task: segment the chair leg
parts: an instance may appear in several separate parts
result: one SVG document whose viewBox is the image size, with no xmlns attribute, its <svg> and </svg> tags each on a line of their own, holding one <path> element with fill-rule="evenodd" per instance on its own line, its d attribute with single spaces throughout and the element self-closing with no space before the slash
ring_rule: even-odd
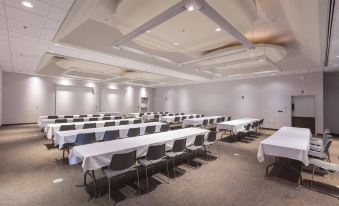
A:
<svg viewBox="0 0 339 206">
<path fill-rule="evenodd" d="M 175 162 L 174 157 L 172 158 L 173 164 L 174 178 L 175 180 L 176 178 L 176 173 L 175 166 Z"/>
<path fill-rule="evenodd" d="M 108 203 L 110 206 L 111 193 L 110 182 L 110 178 L 107 178 L 108 182 Z"/>
<path fill-rule="evenodd" d="M 312 178 L 311 183 L 311 187 L 313 187 L 314 174 L 315 170 L 315 165 L 313 165 Z"/>
<path fill-rule="evenodd" d="M 84 186 L 86 186 L 86 177 L 89 171 L 90 170 L 87 170 L 84 175 Z"/>
<path fill-rule="evenodd" d="M 148 168 L 146 165 L 146 174 L 145 172 L 146 176 L 146 184 L 147 192 L 149 192 L 148 179 Z"/>
<path fill-rule="evenodd" d="M 169 173 L 168 162 L 166 160 L 166 167 L 168 180 L 168 185 L 170 180 L 169 177 Z"/>
<path fill-rule="evenodd" d="M 98 196 L 97 191 L 97 185 L 96 178 L 94 172 L 94 170 L 92 170 L 92 174 L 94 181 L 95 197 L 97 197 Z"/>
<path fill-rule="evenodd" d="M 136 168 L 137 176 L 137 182 L 138 186 L 137 184 L 138 188 L 138 194 L 140 197 L 140 185 L 139 174 L 138 167 Z"/>
</svg>

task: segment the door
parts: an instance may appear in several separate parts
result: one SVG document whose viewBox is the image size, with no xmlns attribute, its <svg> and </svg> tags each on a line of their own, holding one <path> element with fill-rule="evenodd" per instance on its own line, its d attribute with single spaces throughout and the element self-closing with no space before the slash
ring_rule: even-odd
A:
<svg viewBox="0 0 339 206">
<path fill-rule="evenodd" d="M 291 100 L 292 106 L 292 127 L 294 127 L 309 128 L 314 135 L 315 131 L 315 96 L 311 95 L 304 95 L 302 96 L 292 96 Z"/>
</svg>

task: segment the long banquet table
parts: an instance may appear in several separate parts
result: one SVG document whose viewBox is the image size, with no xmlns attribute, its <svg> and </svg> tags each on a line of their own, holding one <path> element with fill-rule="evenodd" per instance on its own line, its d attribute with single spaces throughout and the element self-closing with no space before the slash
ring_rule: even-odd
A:
<svg viewBox="0 0 339 206">
<path fill-rule="evenodd" d="M 65 118 L 67 121 L 67 123 L 72 123 L 74 119 L 78 119 L 79 118 L 84 119 L 84 123 L 85 122 L 89 121 L 90 118 L 98 118 L 98 121 L 102 121 L 104 117 L 104 116 L 99 116 L 101 117 L 81 117 L 69 118 Z M 41 128 L 45 128 L 48 124 L 52 124 L 56 122 L 54 121 L 57 119 L 42 119 L 40 124 L 38 124 Z M 109 117 L 113 120 L 117 117 L 115 116 L 105 116 L 105 117 Z"/>
<path fill-rule="evenodd" d="M 182 126 L 183 128 L 187 126 L 195 126 L 202 125 L 203 121 L 206 120 L 214 119 L 214 122 L 215 124 L 218 118 L 222 118 L 224 116 L 208 116 L 206 117 L 194 118 L 190 119 L 186 119 L 183 121 Z"/>
<path fill-rule="evenodd" d="M 218 123 L 217 126 L 216 131 L 225 130 L 233 132 L 235 134 L 236 134 L 241 131 L 245 129 L 244 128 L 247 124 L 251 124 L 256 121 L 259 121 L 259 119 L 249 118 L 241 118 L 243 119 L 238 119 L 224 122 Z"/>
<path fill-rule="evenodd" d="M 159 132 L 160 131 L 160 127 L 166 123 L 156 122 L 148 122 L 150 123 L 133 124 L 127 125 L 123 125 L 108 127 L 94 128 L 88 129 L 84 129 L 56 132 L 55 135 L 55 145 L 59 145 L 59 149 L 62 149 L 64 144 L 69 143 L 74 143 L 78 134 L 94 132 L 96 140 L 102 140 L 106 131 L 115 130 L 119 130 L 119 137 L 122 138 L 126 138 L 128 133 L 129 128 L 140 128 L 140 134 L 143 135 L 147 126 L 156 126 L 155 132 Z"/>
<path fill-rule="evenodd" d="M 101 168 L 109 165 L 113 154 L 117 154 L 122 153 L 133 150 L 137 150 L 137 157 L 141 157 L 145 155 L 149 146 L 155 144 L 162 143 L 166 143 L 166 148 L 169 149 L 173 147 L 173 140 L 187 138 L 186 145 L 192 145 L 196 136 L 202 134 L 207 135 L 209 131 L 204 129 L 196 128 L 186 128 L 182 129 L 165 132 L 122 139 L 79 146 L 75 146 L 71 151 L 69 157 L 69 164 L 71 165 L 76 164 L 82 162 L 82 167 L 84 171 L 100 169 Z"/>
<path fill-rule="evenodd" d="M 200 117 L 200 114 L 185 114 L 187 115 L 182 115 L 166 116 L 162 116 L 160 117 L 160 121 L 169 123 L 174 121 L 175 119 L 175 117 L 180 117 L 180 121 L 182 121 L 182 117 L 184 117 L 188 118 L 189 116 L 193 116 L 193 118 L 195 118 L 199 115 Z"/>
<path fill-rule="evenodd" d="M 283 157 L 300 161 L 305 165 L 309 165 L 308 153 L 310 146 L 310 140 L 312 136 L 311 130 L 306 128 L 286 127 L 282 127 L 276 132 L 272 135 L 260 143 L 257 156 L 259 162 L 264 162 L 264 154 L 279 157 Z"/>
<path fill-rule="evenodd" d="M 76 130 L 83 129 L 84 124 L 87 123 L 94 123 L 96 124 L 96 128 L 104 127 L 105 123 L 108 122 L 115 122 L 115 124 L 116 126 L 120 124 L 120 121 L 129 121 L 129 124 L 131 124 L 135 121 L 133 120 L 138 120 L 138 118 L 129 118 L 131 119 L 126 119 L 110 120 L 94 121 L 80 122 L 62 123 L 57 123 L 47 124 L 44 130 L 48 139 L 52 139 L 56 132 L 59 132 L 62 125 L 75 125 Z"/>
</svg>

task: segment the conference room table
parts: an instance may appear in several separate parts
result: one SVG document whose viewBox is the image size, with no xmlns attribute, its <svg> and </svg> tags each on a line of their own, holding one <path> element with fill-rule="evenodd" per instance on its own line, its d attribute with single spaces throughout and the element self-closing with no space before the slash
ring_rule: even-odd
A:
<svg viewBox="0 0 339 206">
<path fill-rule="evenodd" d="M 217 124 L 216 130 L 218 131 L 223 130 L 230 131 L 234 134 L 236 134 L 239 132 L 244 130 L 246 125 L 248 124 L 252 124 L 254 122 L 259 121 L 259 119 L 251 118 L 242 118 L 240 119 L 239 119 L 223 122 Z"/>
<path fill-rule="evenodd" d="M 141 114 L 143 114 L 141 117 L 148 116 L 150 118 L 154 118 L 152 117 L 156 114 L 160 115 L 164 114 L 168 115 L 170 113 L 166 112 L 146 112 Z M 130 116 L 134 118 L 138 118 L 139 117 L 140 119 L 140 114 L 142 113 L 139 112 L 137 113 L 129 113 L 128 117 L 129 116 Z"/>
<path fill-rule="evenodd" d="M 180 121 L 182 121 L 182 117 L 186 117 L 186 119 L 190 117 L 190 116 L 194 116 L 192 117 L 195 118 L 198 116 L 200 117 L 200 114 L 189 114 L 185 115 L 181 115 L 165 116 L 160 116 L 160 121 L 170 123 L 170 122 L 174 122 L 175 118 L 176 117 L 180 117 Z"/>
<path fill-rule="evenodd" d="M 117 117 L 115 116 L 102 116 L 98 117 L 81 117 L 69 118 L 65 118 L 67 121 L 67 123 L 72 123 L 74 119 L 80 119 L 78 118 L 84 119 L 84 122 L 88 122 L 90 118 L 98 118 L 97 122 L 98 121 L 102 121 L 104 117 L 110 117 L 112 121 L 113 120 Z M 40 124 L 38 124 L 41 128 L 45 128 L 48 124 L 52 124 L 56 122 L 54 121 L 57 119 L 42 119 Z"/>
<path fill-rule="evenodd" d="M 106 115 L 110 114 L 112 116 L 122 116 L 122 112 L 97 112 L 97 114 L 102 115 Z"/>
<path fill-rule="evenodd" d="M 312 135 L 310 129 L 306 128 L 286 127 L 282 127 L 276 132 L 272 135 L 261 142 L 258 149 L 257 158 L 259 162 L 264 162 L 264 155 L 274 156 L 276 157 L 275 162 L 271 164 L 266 167 L 266 174 L 268 177 L 268 171 L 271 166 L 278 164 L 281 158 L 287 158 L 289 162 L 290 160 L 294 160 L 298 161 L 302 163 L 298 169 L 293 168 L 292 163 L 288 162 L 293 171 L 297 172 L 300 178 L 299 183 L 302 183 L 302 179 L 301 174 L 302 164 L 308 167 L 309 163 L 308 153 L 310 146 L 310 142 Z"/>
<path fill-rule="evenodd" d="M 210 119 L 214 119 L 214 123 L 216 123 L 218 118 L 222 118 L 224 116 L 208 116 L 206 117 L 201 117 L 197 118 L 185 119 L 184 120 L 182 123 L 182 126 L 183 128 L 187 126 L 197 126 L 202 125 L 204 120 L 208 120 L 209 121 Z"/>
<path fill-rule="evenodd" d="M 80 118 L 80 115 L 78 114 L 76 115 L 51 115 L 53 116 L 57 116 L 57 119 L 73 119 L 71 118 L 65 118 L 65 116 L 73 116 L 73 118 Z M 37 123 L 41 128 L 42 126 L 42 120 L 48 119 L 48 116 L 44 115 L 45 116 L 39 116 L 38 119 Z M 99 115 L 99 117 L 104 117 L 102 116 L 108 115 L 103 113 L 99 114 L 99 113 L 97 114 L 84 114 L 89 118 L 94 116 L 92 115 Z M 122 117 L 122 113 L 120 112 L 112 112 L 114 113 L 110 113 L 110 116 Z M 54 118 L 53 120 L 55 120 Z"/>
<path fill-rule="evenodd" d="M 96 128 L 104 127 L 105 123 L 108 122 L 115 122 L 115 125 L 119 125 L 120 123 L 120 121 L 129 121 L 129 124 L 133 124 L 134 120 L 137 120 L 141 118 L 129 118 L 131 119 L 126 119 L 110 120 L 94 121 L 80 122 L 62 123 L 57 123 L 47 124 L 44 130 L 48 139 L 52 139 L 54 137 L 55 133 L 60 131 L 60 127 L 63 125 L 75 125 L 76 130 L 83 129 L 84 124 L 87 123 L 94 123 L 96 124 Z"/>
<path fill-rule="evenodd" d="M 149 126 L 156 126 L 155 131 L 155 132 L 159 132 L 162 125 L 164 125 L 167 123 L 155 122 L 150 122 L 148 123 L 147 123 L 123 125 L 108 127 L 95 128 L 85 129 L 62 131 L 56 132 L 54 138 L 55 140 L 54 144 L 59 146 L 59 149 L 62 149 L 64 144 L 70 143 L 74 143 L 78 134 L 89 133 L 90 133 L 94 132 L 96 140 L 102 140 L 106 131 L 119 130 L 119 138 L 126 138 L 128 133 L 129 128 L 140 128 L 140 135 L 146 134 L 145 133 L 146 127 Z"/>
</svg>

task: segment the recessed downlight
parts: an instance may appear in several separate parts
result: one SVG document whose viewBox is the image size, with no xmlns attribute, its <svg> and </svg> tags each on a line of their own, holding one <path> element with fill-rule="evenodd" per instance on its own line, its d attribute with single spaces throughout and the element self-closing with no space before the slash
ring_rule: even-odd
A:
<svg viewBox="0 0 339 206">
<path fill-rule="evenodd" d="M 221 28 L 217 27 L 219 28 L 217 28 L 213 30 L 217 32 L 221 31 Z"/>
<path fill-rule="evenodd" d="M 190 6 L 186 9 L 189 11 L 191 11 L 195 10 L 194 6 Z"/>
<path fill-rule="evenodd" d="M 151 31 L 152 30 L 147 30 L 146 33 L 150 33 Z"/>
<path fill-rule="evenodd" d="M 27 1 L 22 1 L 21 4 L 26 7 L 29 8 L 33 8 L 34 6 L 31 2 Z"/>
<path fill-rule="evenodd" d="M 173 45 L 178 46 L 179 44 L 180 43 L 174 42 Z"/>
<path fill-rule="evenodd" d="M 254 56 L 254 53 L 249 54 L 252 56 Z"/>
<path fill-rule="evenodd" d="M 261 62 L 265 61 L 262 59 L 257 60 L 260 62 Z"/>
</svg>

